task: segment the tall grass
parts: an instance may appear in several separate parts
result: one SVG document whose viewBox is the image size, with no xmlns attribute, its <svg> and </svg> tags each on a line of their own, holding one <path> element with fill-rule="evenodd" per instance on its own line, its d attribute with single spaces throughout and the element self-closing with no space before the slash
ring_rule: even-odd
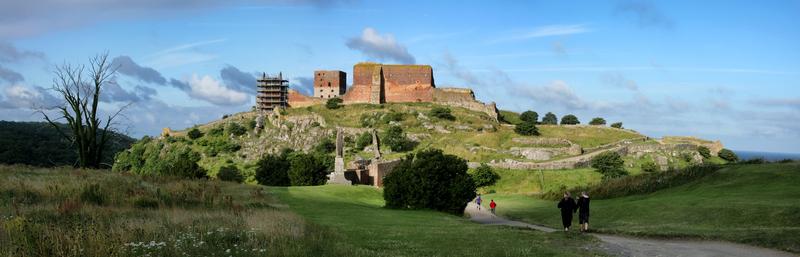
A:
<svg viewBox="0 0 800 257">
<path fill-rule="evenodd" d="M 287 210 L 285 205 L 279 203 L 275 194 L 260 187 L 205 180 L 184 180 L 175 178 L 113 173 L 102 171 L 66 168 L 46 169 L 18 165 L 12 166 L 0 165 L 0 256 L 65 256 L 69 255 L 90 256 L 207 256 L 211 255 L 264 256 L 298 256 L 335 254 L 326 249 L 330 244 L 328 240 L 337 236 L 326 228 L 308 222 L 303 218 Z"/>
</svg>

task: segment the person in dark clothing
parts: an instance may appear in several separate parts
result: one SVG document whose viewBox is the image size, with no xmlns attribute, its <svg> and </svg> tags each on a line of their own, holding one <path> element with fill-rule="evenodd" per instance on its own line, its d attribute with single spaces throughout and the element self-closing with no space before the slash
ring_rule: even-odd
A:
<svg viewBox="0 0 800 257">
<path fill-rule="evenodd" d="M 578 215 L 579 217 L 579 224 L 581 232 L 588 232 L 589 209 L 590 198 L 586 195 L 586 191 L 582 191 L 582 196 L 578 198 L 577 205 L 578 209 L 580 210 Z"/>
<path fill-rule="evenodd" d="M 559 202 L 558 206 L 561 210 L 562 222 L 566 232 L 571 225 L 572 220 L 574 211 L 577 207 L 575 202 L 570 196 L 570 192 L 564 192 L 564 198 Z"/>
</svg>

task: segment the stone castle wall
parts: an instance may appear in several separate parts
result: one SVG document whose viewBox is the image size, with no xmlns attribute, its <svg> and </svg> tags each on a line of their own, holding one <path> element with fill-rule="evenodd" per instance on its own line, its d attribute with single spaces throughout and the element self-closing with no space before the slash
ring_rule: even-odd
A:
<svg viewBox="0 0 800 257">
<path fill-rule="evenodd" d="M 718 140 L 715 142 L 707 140 L 700 139 L 696 136 L 663 136 L 661 140 L 671 140 L 686 141 L 691 143 L 697 146 L 703 146 L 708 147 L 712 156 L 718 156 L 718 152 L 724 148 L 720 140 Z"/>
<path fill-rule="evenodd" d="M 346 73 L 342 71 L 334 71 L 320 70 L 314 72 L 314 97 L 327 99 L 339 96 L 345 94 L 346 90 Z"/>
<path fill-rule="evenodd" d="M 287 95 L 289 107 L 294 108 L 299 108 L 316 105 L 323 104 L 327 103 L 327 99 L 315 97 L 313 97 L 299 93 L 297 90 L 292 89 L 288 89 L 288 95 Z"/>
<path fill-rule="evenodd" d="M 471 89 L 461 88 L 453 88 L 447 87 L 445 88 L 435 88 L 431 89 L 431 97 L 434 103 L 445 105 L 465 108 L 471 110 L 485 113 L 495 120 L 499 120 L 499 111 L 496 107 L 496 103 L 485 104 L 482 102 L 475 99 L 473 91 Z"/>
<path fill-rule="evenodd" d="M 396 159 L 396 160 L 380 162 L 378 161 L 373 161 L 368 167 L 368 175 L 374 183 L 373 185 L 377 187 L 382 187 L 382 181 L 385 176 L 392 171 L 392 169 L 402 161 L 402 159 Z"/>
</svg>

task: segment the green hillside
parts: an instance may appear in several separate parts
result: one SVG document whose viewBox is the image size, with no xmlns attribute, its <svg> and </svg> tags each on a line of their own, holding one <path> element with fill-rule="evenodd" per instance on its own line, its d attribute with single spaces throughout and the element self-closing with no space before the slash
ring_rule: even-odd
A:
<svg viewBox="0 0 800 257">
<path fill-rule="evenodd" d="M 24 164 L 42 167 L 71 166 L 76 162 L 77 158 L 75 150 L 73 146 L 63 139 L 61 135 L 47 122 L 24 122 L 0 121 L 0 163 L 13 164 Z M 115 154 L 129 148 L 136 140 L 126 136 L 122 136 L 109 141 L 115 142 L 106 147 L 103 153 L 105 165 L 101 165 L 102 168 L 111 168 Z M 62 131 L 69 131 L 67 124 L 60 124 Z"/>
<path fill-rule="evenodd" d="M 591 206 L 590 229 L 600 232 L 671 238 L 680 237 L 715 239 L 800 253 L 800 223 L 796 222 L 800 217 L 800 191 L 797 186 L 800 182 L 800 162 L 753 165 L 723 165 L 719 171 L 690 183 L 644 195 L 638 195 L 606 200 L 592 200 Z M 559 229 L 561 222 L 556 202 L 523 195 L 489 194 L 499 204 L 498 213 L 513 219 Z"/>
</svg>

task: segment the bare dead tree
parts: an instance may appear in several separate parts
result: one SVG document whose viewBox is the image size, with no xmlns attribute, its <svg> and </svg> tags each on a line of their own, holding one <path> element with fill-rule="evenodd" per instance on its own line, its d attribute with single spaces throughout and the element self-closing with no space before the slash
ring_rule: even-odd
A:
<svg viewBox="0 0 800 257">
<path fill-rule="evenodd" d="M 122 106 L 112 115 L 108 116 L 104 124 L 98 116 L 98 106 L 102 87 L 108 83 L 115 83 L 107 80 L 116 72 L 119 66 L 113 68 L 108 60 L 108 51 L 89 58 L 90 65 L 87 70 L 85 65 L 74 66 L 67 63 L 57 66 L 54 72 L 56 76 L 53 80 L 53 85 L 51 89 L 57 92 L 63 97 L 63 101 L 52 107 L 33 106 L 37 113 L 41 113 L 46 121 L 51 125 L 68 141 L 75 147 L 77 154 L 77 166 L 87 168 L 98 168 L 102 161 L 103 150 L 109 142 L 120 135 L 127 135 L 130 131 L 130 126 L 126 127 L 115 118 L 119 117 L 126 118 L 120 113 L 133 103 L 132 101 Z M 65 120 L 71 131 L 64 131 L 59 127 L 57 121 Z M 47 111 L 58 109 L 60 117 L 51 119 L 47 112 Z M 84 78 L 84 71 L 88 72 L 88 78 Z"/>
</svg>

